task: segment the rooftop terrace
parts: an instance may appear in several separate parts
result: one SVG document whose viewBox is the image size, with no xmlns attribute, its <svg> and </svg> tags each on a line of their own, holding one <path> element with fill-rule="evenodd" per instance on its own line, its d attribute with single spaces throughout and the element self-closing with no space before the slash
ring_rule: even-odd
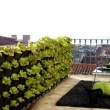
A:
<svg viewBox="0 0 110 110">
<path fill-rule="evenodd" d="M 92 80 L 93 82 L 94 78 L 94 75 L 70 75 L 69 78 L 66 79 L 62 82 L 49 92 L 45 94 L 45 95 L 35 102 L 35 104 L 34 104 L 29 108 L 26 110 L 109 110 L 109 109 L 93 108 L 89 108 L 75 107 L 61 106 L 57 106 L 55 105 L 58 100 L 72 88 L 81 80 Z M 97 76 L 96 81 L 110 81 L 110 78 L 106 77 L 107 76 L 101 77 L 103 76 Z"/>
</svg>

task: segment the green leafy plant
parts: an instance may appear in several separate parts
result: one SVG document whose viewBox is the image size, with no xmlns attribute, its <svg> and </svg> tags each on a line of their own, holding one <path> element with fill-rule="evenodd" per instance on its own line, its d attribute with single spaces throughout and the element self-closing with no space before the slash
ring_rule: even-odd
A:
<svg viewBox="0 0 110 110">
<path fill-rule="evenodd" d="M 10 110 L 10 106 L 8 104 L 4 106 L 3 105 L 2 110 Z"/>
<path fill-rule="evenodd" d="M 51 60 L 42 60 L 42 65 L 43 63 L 44 67 L 50 67 L 50 69 L 53 65 L 53 61 Z"/>
<path fill-rule="evenodd" d="M 36 47 L 37 45 L 37 48 L 39 51 L 44 50 L 49 48 L 50 47 L 48 46 L 53 47 L 53 39 L 49 38 L 48 36 L 44 36 L 43 38 L 38 41 L 37 42 Z"/>
<path fill-rule="evenodd" d="M 26 100 L 22 97 L 18 97 L 17 99 L 19 103 L 21 103 L 25 101 Z"/>
<path fill-rule="evenodd" d="M 51 78 L 52 76 L 52 74 L 47 71 L 43 70 L 43 74 L 44 72 L 43 77 L 46 78 Z M 38 76 L 38 75 L 37 74 L 37 76 Z"/>
<path fill-rule="evenodd" d="M 24 43 L 18 42 L 17 47 L 18 48 L 23 51 L 26 51 L 27 49 L 26 45 Z"/>
<path fill-rule="evenodd" d="M 44 81 L 44 79 L 43 75 L 41 76 L 42 75 L 38 73 L 35 78 L 36 80 L 36 84 L 38 84 L 42 81 Z"/>
<path fill-rule="evenodd" d="M 16 101 L 18 100 L 11 100 L 10 105 L 10 106 L 15 107 L 16 107 L 20 104 Z"/>
<path fill-rule="evenodd" d="M 2 96 L 5 98 L 9 98 L 10 97 L 10 93 L 6 91 L 4 91 L 3 93 L 2 91 Z"/>
<path fill-rule="evenodd" d="M 44 87 L 48 88 L 49 87 L 53 84 L 51 83 L 55 83 L 55 81 L 59 82 L 61 78 L 63 78 L 68 75 L 71 71 L 70 66 L 71 68 L 72 59 L 71 61 L 72 57 L 72 53 L 71 51 L 73 48 L 72 39 L 68 37 L 64 36 L 65 37 L 61 36 L 56 39 L 52 39 L 46 36 L 47 37 L 45 37 L 39 41 L 38 41 L 36 45 L 38 50 L 38 57 L 39 55 L 41 59 L 42 59 L 40 63 L 41 63 L 43 68 L 42 73 L 42 74 L 46 81 L 43 81 L 43 83 Z M 49 80 L 52 78 L 56 79 L 52 81 Z M 37 75 L 36 76 L 37 78 Z"/>
<path fill-rule="evenodd" d="M 12 68 L 12 66 L 10 62 L 7 61 L 3 62 L 4 63 L 0 66 L 3 68 L 11 70 Z"/>
<path fill-rule="evenodd" d="M 46 87 L 46 89 L 52 88 L 50 87 L 52 86 L 54 82 L 53 82 L 49 79 L 45 79 L 43 83 L 41 81 L 42 85 L 40 84 L 36 85 L 39 86 L 37 88 L 42 91 L 44 91 Z M 45 88 L 44 89 L 44 87 L 45 87 Z"/>
<path fill-rule="evenodd" d="M 31 87 L 31 92 L 32 90 L 33 94 L 38 94 L 36 95 L 40 94 L 40 91 L 38 89 L 32 88 Z"/>
<path fill-rule="evenodd" d="M 28 57 L 21 57 L 19 61 L 20 65 L 23 66 L 29 65 Z"/>
<path fill-rule="evenodd" d="M 19 67 L 19 64 L 17 60 L 15 59 L 14 58 L 11 62 L 12 66 L 15 68 Z"/>
<path fill-rule="evenodd" d="M 4 54 L 8 55 L 9 56 L 14 56 L 14 49 L 10 46 L 4 46 Z"/>
<path fill-rule="evenodd" d="M 103 93 L 103 95 L 107 95 L 110 96 L 110 83 L 109 82 L 105 82 L 101 81 L 102 82 L 98 82 L 94 83 L 92 89 L 100 89 L 98 88 L 102 89 Z"/>
<path fill-rule="evenodd" d="M 40 84 L 37 84 L 36 87 L 37 90 L 39 90 L 39 92 L 43 92 L 47 89 L 45 87 Z"/>
<path fill-rule="evenodd" d="M 40 72 L 42 69 L 42 67 L 40 63 L 36 64 L 38 65 L 33 65 L 31 68 L 34 74 L 35 72 L 36 74 Z"/>
<path fill-rule="evenodd" d="M 36 79 L 33 77 L 28 77 L 26 80 L 26 86 L 31 87 L 35 85 L 36 83 Z"/>
<path fill-rule="evenodd" d="M 11 94 L 15 94 L 19 93 L 19 90 L 14 86 L 12 87 L 11 87 L 9 91 Z"/>
<path fill-rule="evenodd" d="M 25 92 L 24 95 L 25 98 L 30 99 L 30 98 L 35 96 L 35 95 L 32 90 L 29 90 Z"/>
<path fill-rule="evenodd" d="M 32 69 L 28 69 L 28 67 L 26 70 L 28 75 L 32 75 L 35 74 Z"/>
<path fill-rule="evenodd" d="M 26 72 L 25 72 L 22 70 L 21 69 L 19 75 L 20 73 L 20 77 L 27 78 L 27 76 Z"/>
<path fill-rule="evenodd" d="M 2 84 L 9 85 L 11 85 L 11 81 L 10 77 L 4 76 L 2 80 Z"/>
<path fill-rule="evenodd" d="M 17 46 L 13 46 L 14 53 L 22 54 L 21 49 Z"/>
<path fill-rule="evenodd" d="M 20 84 L 16 87 L 20 90 L 23 91 L 25 89 L 25 85 Z"/>
<path fill-rule="evenodd" d="M 19 80 L 19 75 L 15 73 L 14 72 L 11 76 L 11 79 L 14 80 Z"/>
<path fill-rule="evenodd" d="M 37 50 L 36 52 L 36 43 L 31 42 L 29 43 L 28 44 L 28 45 L 33 54 L 36 54 Z"/>
<path fill-rule="evenodd" d="M 26 57 L 28 57 L 28 61 L 32 63 L 34 60 L 34 55 L 32 54 L 30 54 Z"/>
<path fill-rule="evenodd" d="M 28 57 L 28 60 L 31 65 L 35 65 L 38 59 L 39 61 L 40 59 L 38 54 L 37 56 L 38 52 L 37 51 L 36 55 L 34 52 L 34 54 L 30 54 L 26 57 Z"/>
</svg>

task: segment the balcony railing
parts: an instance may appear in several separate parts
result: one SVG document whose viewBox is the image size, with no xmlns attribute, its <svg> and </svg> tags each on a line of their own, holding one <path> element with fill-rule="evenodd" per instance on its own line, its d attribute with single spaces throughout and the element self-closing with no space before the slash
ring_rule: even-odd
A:
<svg viewBox="0 0 110 110">
<path fill-rule="evenodd" d="M 110 61 L 110 39 L 73 39 L 74 49 L 72 50 L 73 56 L 73 62 L 76 63 L 80 63 L 99 64 L 105 63 Z"/>
<path fill-rule="evenodd" d="M 73 39 L 73 42 L 72 42 L 74 45 L 74 47 L 72 51 L 73 56 L 72 60 L 73 60 L 74 65 L 73 68 L 74 71 L 72 72 L 75 74 L 82 72 L 83 74 L 87 74 L 91 73 L 96 66 L 97 64 L 97 66 L 108 63 L 110 62 L 110 39 Z M 76 66 L 78 68 L 75 71 Z M 82 69 L 88 70 L 84 72 L 85 71 Z M 75 64 L 79 64 L 77 66 Z M 93 67 L 93 68 L 91 67 L 92 65 Z M 80 63 L 80 66 L 78 66 L 79 65 Z M 88 67 L 90 66 L 91 68 Z M 90 69 L 87 69 L 88 68 Z"/>
</svg>

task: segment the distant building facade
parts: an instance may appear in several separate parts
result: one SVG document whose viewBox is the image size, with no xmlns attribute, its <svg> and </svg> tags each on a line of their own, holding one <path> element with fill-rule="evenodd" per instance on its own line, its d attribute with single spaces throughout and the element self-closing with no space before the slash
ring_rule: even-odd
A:
<svg viewBox="0 0 110 110">
<path fill-rule="evenodd" d="M 16 40 L 17 40 L 17 35 L 11 35 L 12 38 Z"/>
<path fill-rule="evenodd" d="M 1 47 L 3 45 L 16 45 L 18 43 L 17 39 L 8 37 L 0 36 L 0 43 Z"/>
<path fill-rule="evenodd" d="M 21 42 L 27 45 L 29 40 L 30 40 L 30 35 L 23 35 L 23 38 L 19 40 L 17 40 L 17 35 L 11 35 L 11 37 L 0 36 L 0 46 L 7 45 L 17 45 L 18 42 Z"/>
<path fill-rule="evenodd" d="M 29 40 L 30 40 L 30 35 L 23 35 L 23 43 L 27 45 Z"/>
</svg>

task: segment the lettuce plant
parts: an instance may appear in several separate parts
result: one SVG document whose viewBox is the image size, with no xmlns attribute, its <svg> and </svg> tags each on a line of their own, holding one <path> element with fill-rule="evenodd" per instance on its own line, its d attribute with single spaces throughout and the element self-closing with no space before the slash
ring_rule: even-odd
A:
<svg viewBox="0 0 110 110">
<path fill-rule="evenodd" d="M 25 101 L 26 100 L 22 97 L 18 97 L 17 99 L 19 103 L 21 103 Z"/>
<path fill-rule="evenodd" d="M 8 104 L 4 106 L 3 105 L 2 110 L 10 110 L 10 106 Z"/>
<path fill-rule="evenodd" d="M 40 91 L 38 89 L 33 88 L 30 90 L 34 93 L 32 94 L 38 94 L 36 95 L 40 94 Z"/>
<path fill-rule="evenodd" d="M 14 86 L 12 87 L 11 87 L 9 91 L 11 94 L 15 94 L 19 93 L 19 90 Z"/>
<path fill-rule="evenodd" d="M 42 76 L 40 75 L 42 74 L 37 73 L 36 78 L 35 76 L 36 82 L 36 84 L 38 84 L 42 81 L 43 82 L 44 81 L 44 77 Z"/>
<path fill-rule="evenodd" d="M 39 92 L 43 92 L 47 89 L 45 87 L 40 84 L 38 84 L 37 83 L 36 88 Z"/>
<path fill-rule="evenodd" d="M 36 43 L 34 43 L 30 42 L 28 45 L 33 54 L 36 54 L 37 53 L 36 48 Z"/>
<path fill-rule="evenodd" d="M 27 57 L 21 57 L 19 61 L 20 65 L 23 66 L 29 65 L 29 62 Z"/>
<path fill-rule="evenodd" d="M 20 84 L 16 87 L 20 90 L 23 91 L 25 89 L 25 85 Z"/>
<path fill-rule="evenodd" d="M 2 91 L 2 96 L 5 98 L 9 98 L 10 97 L 10 93 L 6 91 L 4 91 L 3 93 Z"/>
<path fill-rule="evenodd" d="M 32 75 L 35 74 L 32 69 L 28 69 L 28 67 L 26 70 L 28 75 Z"/>
<path fill-rule="evenodd" d="M 28 57 L 29 62 L 33 62 L 35 59 L 34 60 L 34 55 L 33 54 L 29 54 Z"/>
<path fill-rule="evenodd" d="M 23 51 L 26 51 L 27 49 L 27 47 L 24 43 L 18 42 L 17 47 L 18 48 Z"/>
<path fill-rule="evenodd" d="M 13 46 L 14 53 L 22 54 L 21 49 L 17 46 Z"/>
<path fill-rule="evenodd" d="M 11 81 L 10 77 L 4 76 L 2 80 L 2 84 L 9 85 L 11 85 Z"/>
<path fill-rule="evenodd" d="M 25 92 L 24 95 L 25 98 L 30 99 L 30 98 L 35 96 L 35 95 L 32 90 L 29 90 Z"/>
<path fill-rule="evenodd" d="M 12 68 L 12 64 L 10 62 L 7 61 L 3 62 L 4 63 L 0 66 L 3 68 L 11 70 Z"/>
<path fill-rule="evenodd" d="M 10 105 L 10 106 L 15 107 L 16 107 L 20 104 L 16 101 L 18 100 L 11 100 Z"/>
<path fill-rule="evenodd" d="M 25 72 L 22 70 L 21 69 L 19 75 L 20 73 L 20 77 L 25 78 L 27 78 L 27 76 L 26 72 Z"/>
<path fill-rule="evenodd" d="M 37 54 L 30 54 L 26 57 L 28 57 L 28 60 L 31 65 L 35 65 L 38 59 L 39 60 L 38 56 L 39 57 Z"/>
<path fill-rule="evenodd" d="M 26 86 L 31 87 L 35 85 L 36 81 L 37 80 L 33 77 L 28 77 L 26 80 Z"/>
<path fill-rule="evenodd" d="M 8 55 L 9 56 L 14 56 L 14 49 L 10 46 L 11 47 L 5 46 L 4 47 L 4 54 Z"/>
<path fill-rule="evenodd" d="M 15 68 L 19 67 L 19 64 L 17 60 L 15 59 L 14 58 L 11 62 L 12 66 Z"/>
<path fill-rule="evenodd" d="M 14 72 L 11 76 L 11 79 L 14 80 L 19 80 L 19 75 L 15 73 Z"/>
<path fill-rule="evenodd" d="M 40 63 L 36 64 L 38 65 L 34 65 L 30 68 L 34 71 L 33 72 L 37 74 L 38 73 L 42 70 L 42 67 Z"/>
</svg>

